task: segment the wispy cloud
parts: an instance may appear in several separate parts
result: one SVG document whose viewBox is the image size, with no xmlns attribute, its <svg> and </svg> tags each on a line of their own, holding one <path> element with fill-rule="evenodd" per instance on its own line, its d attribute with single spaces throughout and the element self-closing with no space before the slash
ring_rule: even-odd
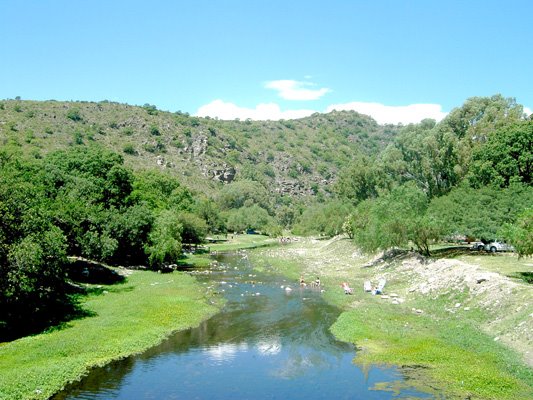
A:
<svg viewBox="0 0 533 400">
<path fill-rule="evenodd" d="M 217 99 L 199 108 L 196 115 L 202 117 L 207 116 L 224 120 L 242 119 L 263 120 L 297 119 L 308 116 L 316 112 L 315 110 L 307 110 L 303 109 L 297 110 L 290 110 L 282 111 L 278 104 L 272 103 L 262 103 L 253 108 L 240 107 L 232 103 Z"/>
<path fill-rule="evenodd" d="M 326 88 L 314 89 L 312 88 L 318 86 L 311 82 L 304 82 L 292 80 L 277 80 L 273 81 L 265 82 L 265 88 L 277 90 L 280 97 L 286 100 L 293 100 L 302 101 L 317 100 L 332 90 Z"/>
<path fill-rule="evenodd" d="M 327 113 L 335 110 L 339 111 L 344 110 L 351 110 L 368 115 L 375 119 L 379 124 L 392 124 L 403 123 L 401 124 L 417 123 L 426 118 L 434 119 L 439 122 L 448 114 L 442 111 L 442 106 L 438 104 L 413 104 L 405 106 L 389 106 L 378 103 L 354 102 L 348 102 L 350 103 L 334 104 L 327 107 Z"/>
</svg>

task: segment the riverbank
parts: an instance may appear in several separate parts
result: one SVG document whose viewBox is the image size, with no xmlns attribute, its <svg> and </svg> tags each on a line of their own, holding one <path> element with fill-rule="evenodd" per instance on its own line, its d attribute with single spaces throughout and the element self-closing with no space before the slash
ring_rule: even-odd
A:
<svg viewBox="0 0 533 400">
<path fill-rule="evenodd" d="M 220 310 L 219 299 L 210 296 L 203 286 L 185 272 L 161 274 L 150 271 L 121 269 L 115 269 L 126 277 L 125 283 L 109 285 L 87 285 L 90 294 L 82 297 L 80 306 L 89 314 L 84 318 L 71 321 L 61 327 L 48 332 L 0 344 L 0 400 L 33 399 L 47 399 L 67 384 L 81 379 L 90 369 L 105 365 L 112 361 L 142 352 L 156 345 L 174 332 L 196 326 Z M 232 235 L 226 241 L 211 245 L 211 251 L 225 251 L 259 247 L 276 243 L 273 239 L 259 235 Z M 192 267 L 206 265 L 211 261 L 208 253 L 200 254 L 187 254 L 182 263 Z"/>
<path fill-rule="evenodd" d="M 494 265 L 503 265 L 506 272 L 531 268 L 530 261 L 518 260 L 507 255 L 494 256 L 481 254 L 463 256 L 459 259 L 425 259 L 409 253 L 390 254 L 386 257 L 372 259 L 359 253 L 349 240 L 336 239 L 323 241 L 303 240 L 295 244 L 254 252 L 254 261 L 270 265 L 296 281 L 301 273 L 308 282 L 319 275 L 324 286 L 324 297 L 331 303 L 341 307 L 344 311 L 332 328 L 333 333 L 342 340 L 355 343 L 360 348 L 354 361 L 363 366 L 373 364 L 397 365 L 405 372 L 408 384 L 424 391 L 449 398 L 494 399 L 529 399 L 533 393 L 533 370 L 526 364 L 531 360 L 533 318 L 531 312 L 533 293 L 531 286 L 522 281 L 503 276 Z M 375 284 L 381 279 L 387 279 L 384 296 L 374 296 L 362 290 L 364 281 L 370 280 Z M 341 282 L 347 282 L 354 290 L 354 295 L 345 295 L 340 286 Z M 495 257 L 501 257 L 501 263 L 494 263 Z"/>
<path fill-rule="evenodd" d="M 81 306 L 92 315 L 85 318 L 71 321 L 60 329 L 20 339 L 0 345 L 0 400 L 29 399 L 47 399 L 70 382 L 78 380 L 92 368 L 104 365 L 111 361 L 141 352 L 157 344 L 173 332 L 195 326 L 219 310 L 206 302 L 204 289 L 190 276 L 184 273 L 159 274 L 151 271 L 120 270 L 128 276 L 125 283 L 110 285 L 91 285 L 91 294 L 84 298 Z"/>
</svg>

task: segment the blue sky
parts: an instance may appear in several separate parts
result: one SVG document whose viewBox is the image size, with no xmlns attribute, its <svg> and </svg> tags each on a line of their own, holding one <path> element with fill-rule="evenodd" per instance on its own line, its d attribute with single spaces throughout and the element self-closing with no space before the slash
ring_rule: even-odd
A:
<svg viewBox="0 0 533 400">
<path fill-rule="evenodd" d="M 533 108 L 533 0 L 484 1 L 396 0 L 261 1 L 247 0 L 176 1 L 96 0 L 0 0 L 0 99 L 5 98 L 110 101 L 140 105 L 150 103 L 161 109 L 224 118 L 289 118 L 333 109 L 353 108 L 372 115 L 380 122 L 409 122 L 426 117 L 439 118 L 471 97 L 497 94 L 512 97 L 529 109 Z"/>
</svg>

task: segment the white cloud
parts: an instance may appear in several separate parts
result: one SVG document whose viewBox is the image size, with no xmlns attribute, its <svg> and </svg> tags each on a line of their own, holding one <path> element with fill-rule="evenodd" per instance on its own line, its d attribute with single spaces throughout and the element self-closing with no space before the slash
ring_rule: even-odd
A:
<svg viewBox="0 0 533 400">
<path fill-rule="evenodd" d="M 529 115 L 533 114 L 533 110 L 527 107 L 523 107 L 523 111 L 527 116 L 531 116 Z"/>
<path fill-rule="evenodd" d="M 348 103 L 336 104 L 327 107 L 326 112 L 346 110 L 351 110 L 368 115 L 375 119 L 380 124 L 395 124 L 400 123 L 404 124 L 417 123 L 426 118 L 430 118 L 440 121 L 447 115 L 439 104 L 415 104 L 404 106 L 388 106 L 378 103 L 352 102 Z M 261 103 L 253 108 L 241 107 L 233 103 L 218 99 L 199 108 L 196 115 L 202 117 L 207 116 L 224 120 L 244 119 L 259 120 L 264 120 L 297 119 L 309 116 L 318 111 L 308 109 L 282 110 L 278 104 L 274 103 Z M 524 112 L 532 112 L 524 107 Z"/>
<path fill-rule="evenodd" d="M 364 114 L 369 115 L 373 118 L 380 124 L 396 124 L 400 122 L 404 124 L 417 123 L 426 118 L 434 119 L 438 122 L 448 114 L 442 111 L 442 106 L 437 104 L 413 104 L 405 106 L 389 106 L 378 103 L 354 102 L 338 104 L 331 105 L 327 108 L 327 112 L 335 110 L 339 111 L 344 110 L 352 110 Z"/>
<path fill-rule="evenodd" d="M 316 112 L 315 110 L 290 110 L 282 111 L 278 105 L 274 103 L 263 103 L 259 104 L 254 108 L 250 108 L 240 107 L 232 103 L 218 99 L 199 108 L 196 115 L 202 117 L 208 116 L 214 118 L 218 118 L 224 120 L 232 120 L 238 118 L 242 120 L 248 119 L 257 120 L 265 120 L 296 119 L 308 116 Z"/>
<path fill-rule="evenodd" d="M 265 82 L 265 88 L 277 90 L 280 97 L 286 100 L 317 100 L 332 90 L 327 88 L 311 89 L 308 87 L 315 87 L 316 84 L 309 82 L 305 82 L 290 80 L 277 80 L 273 81 Z"/>
</svg>

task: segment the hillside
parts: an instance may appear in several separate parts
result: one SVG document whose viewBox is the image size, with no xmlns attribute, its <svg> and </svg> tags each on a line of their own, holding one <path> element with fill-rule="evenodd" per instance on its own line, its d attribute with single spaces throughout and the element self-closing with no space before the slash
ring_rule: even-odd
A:
<svg viewBox="0 0 533 400">
<path fill-rule="evenodd" d="M 213 192 L 217 186 L 234 180 L 251 179 L 260 182 L 272 193 L 295 196 L 326 195 L 339 170 L 359 154 L 374 155 L 390 143 L 399 130 L 394 125 L 380 126 L 370 117 L 353 112 L 332 112 L 328 114 L 317 114 L 298 120 L 272 121 L 225 121 L 190 116 L 181 112 L 173 113 L 160 111 L 150 104 L 142 107 L 108 102 L 74 102 L 5 100 L 0 102 L 0 144 L 17 148 L 27 155 L 38 158 L 51 151 L 76 146 L 98 143 L 123 155 L 126 164 L 135 169 L 165 169 L 178 176 L 185 185 L 200 191 Z"/>
</svg>

